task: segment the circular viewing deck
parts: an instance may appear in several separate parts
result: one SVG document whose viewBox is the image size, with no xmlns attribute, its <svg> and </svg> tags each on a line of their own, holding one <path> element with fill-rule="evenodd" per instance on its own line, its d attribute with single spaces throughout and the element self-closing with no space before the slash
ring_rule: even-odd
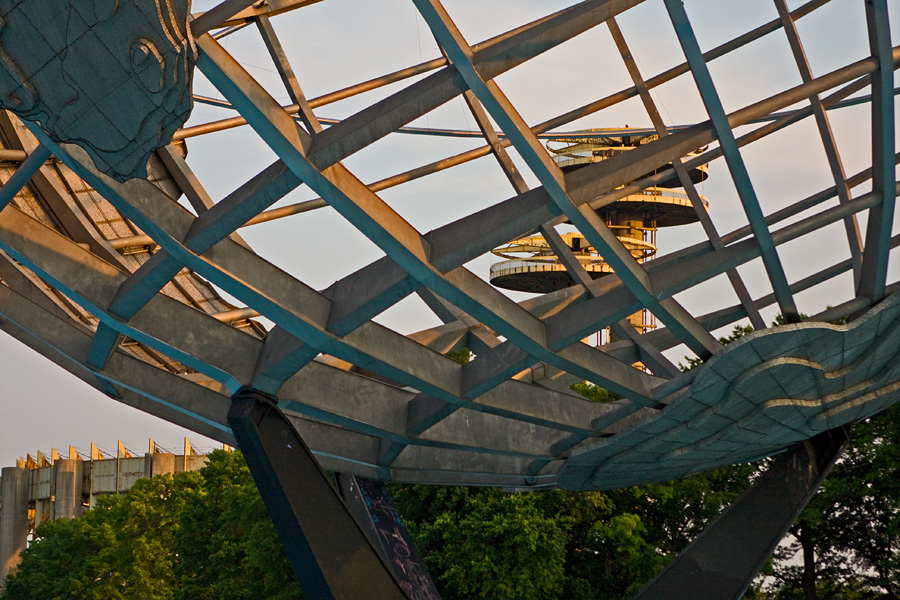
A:
<svg viewBox="0 0 900 600">
<path fill-rule="evenodd" d="M 657 188 L 650 188 L 636 194 L 632 194 L 613 203 L 600 208 L 596 211 L 609 222 L 612 211 L 639 212 L 648 229 L 682 225 L 697 222 L 699 219 L 689 197 L 683 192 Z M 701 196 L 704 208 L 708 210 L 708 201 Z"/>
<path fill-rule="evenodd" d="M 492 285 L 510 290 L 534 293 L 547 293 L 569 287 L 576 284 L 547 241 L 541 236 L 533 236 L 513 241 L 492 251 L 500 260 L 491 266 L 490 280 Z M 595 280 L 614 271 L 587 241 L 583 236 L 573 233 L 560 235 L 562 239 L 585 270 Z M 653 256 L 657 249 L 655 245 L 644 240 L 622 237 L 618 239 L 636 259 L 643 261 Z"/>
<path fill-rule="evenodd" d="M 505 260 L 491 265 L 490 274 L 490 281 L 492 285 L 509 290 L 543 294 L 567 288 L 576 284 L 568 273 L 565 266 L 553 257 L 552 261 L 520 260 Z M 603 262 L 595 264 L 581 264 L 594 280 L 598 278 L 613 272 L 609 265 Z"/>
</svg>

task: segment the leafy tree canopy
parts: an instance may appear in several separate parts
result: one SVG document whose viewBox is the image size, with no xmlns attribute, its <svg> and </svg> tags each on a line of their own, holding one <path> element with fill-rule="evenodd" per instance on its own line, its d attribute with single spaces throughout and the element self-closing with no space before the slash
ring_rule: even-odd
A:
<svg viewBox="0 0 900 600">
<path fill-rule="evenodd" d="M 104 497 L 80 519 L 51 521 L 38 526 L 37 538 L 23 554 L 21 565 L 7 577 L 0 600 L 168 600 L 213 598 L 231 600 L 265 598 L 292 600 L 303 598 L 241 454 L 214 451 L 202 471 L 139 480 L 126 495 Z"/>
</svg>

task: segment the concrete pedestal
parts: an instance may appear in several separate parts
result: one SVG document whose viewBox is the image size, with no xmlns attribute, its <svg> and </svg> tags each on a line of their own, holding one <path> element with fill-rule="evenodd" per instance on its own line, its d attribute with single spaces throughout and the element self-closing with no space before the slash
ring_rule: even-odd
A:
<svg viewBox="0 0 900 600">
<path fill-rule="evenodd" d="M 58 459 L 53 463 L 55 488 L 53 507 L 53 518 L 57 519 L 62 518 L 79 518 L 83 513 L 82 494 L 83 461 L 76 459 Z"/>
<path fill-rule="evenodd" d="M 12 568 L 18 565 L 20 561 L 19 554 L 26 548 L 28 532 L 28 509 L 30 478 L 30 471 L 15 467 L 7 467 L 0 471 L 0 515 L 0 579 L 4 578 Z"/>
</svg>

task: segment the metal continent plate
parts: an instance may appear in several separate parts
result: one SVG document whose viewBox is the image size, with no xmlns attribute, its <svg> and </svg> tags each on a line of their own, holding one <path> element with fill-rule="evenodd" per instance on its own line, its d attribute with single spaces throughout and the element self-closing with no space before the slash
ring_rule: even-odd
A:
<svg viewBox="0 0 900 600">
<path fill-rule="evenodd" d="M 827 430 L 867 418 L 900 400 L 900 363 L 896 358 L 900 349 L 900 294 L 894 294 L 849 326 L 810 322 L 757 331 L 731 344 L 699 369 L 692 385 L 662 400 L 668 407 L 615 436 L 574 450 L 559 478 L 560 487 L 575 489 L 608 489 L 681 477 L 719 466 L 755 460 Z"/>
<path fill-rule="evenodd" d="M 57 142 L 74 143 L 86 149 L 99 170 L 120 181 L 147 176 L 146 166 L 151 153 L 170 142 L 174 133 L 185 123 L 192 109 L 191 83 L 197 53 L 188 30 L 189 0 L 70 0 L 49 4 L 44 0 L 0 0 L 0 105 L 24 119 L 37 123 Z"/>
</svg>

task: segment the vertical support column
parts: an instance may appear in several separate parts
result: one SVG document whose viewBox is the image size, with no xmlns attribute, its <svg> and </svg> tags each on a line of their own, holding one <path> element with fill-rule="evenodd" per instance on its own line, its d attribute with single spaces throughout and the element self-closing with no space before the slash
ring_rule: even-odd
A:
<svg viewBox="0 0 900 600">
<path fill-rule="evenodd" d="M 245 458 L 307 600 L 409 600 L 400 585 L 352 516 L 329 479 L 293 426 L 277 407 L 277 398 L 251 388 L 243 388 L 233 398 L 228 420 Z"/>
<path fill-rule="evenodd" d="M 0 538 L 0 580 L 4 579 L 10 570 L 19 564 L 20 560 L 19 555 L 27 546 L 28 526 L 28 508 L 30 485 L 30 470 L 14 467 L 5 467 L 0 474 Z"/>
<path fill-rule="evenodd" d="M 57 459 L 53 465 L 53 475 L 55 482 L 55 490 L 52 513 L 52 517 L 56 519 L 63 518 L 71 519 L 78 518 L 82 515 L 82 489 L 83 461 L 76 459 Z"/>
<path fill-rule="evenodd" d="M 769 556 L 808 502 L 842 451 L 848 438 L 849 426 L 828 431 L 791 447 L 774 461 L 767 471 L 760 476 L 740 498 L 706 529 L 632 600 L 666 600 L 689 597 L 693 600 L 739 600 Z"/>
<path fill-rule="evenodd" d="M 154 476 L 166 474 L 175 474 L 175 455 L 171 453 L 159 453 L 157 452 L 150 455 L 150 472 L 151 476 Z"/>
</svg>

